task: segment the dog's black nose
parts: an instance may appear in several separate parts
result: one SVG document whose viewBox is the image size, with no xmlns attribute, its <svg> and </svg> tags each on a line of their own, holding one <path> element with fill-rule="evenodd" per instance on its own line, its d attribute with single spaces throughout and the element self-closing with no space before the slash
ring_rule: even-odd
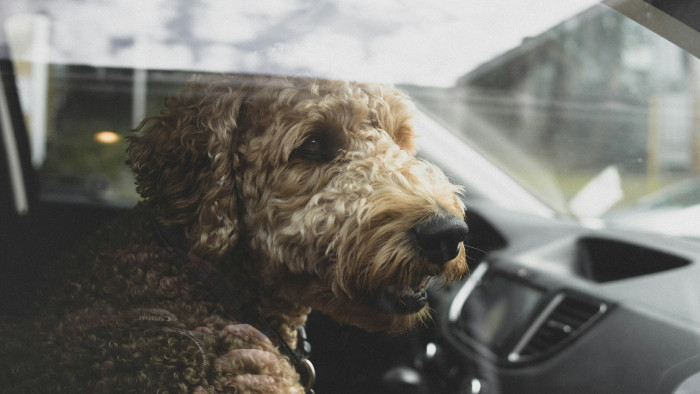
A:
<svg viewBox="0 0 700 394">
<path fill-rule="evenodd" d="M 453 259 L 458 255 L 460 248 L 460 243 L 465 240 L 468 232 L 468 227 L 464 220 L 455 216 L 440 216 L 433 217 L 418 224 L 414 229 L 414 233 L 417 245 L 420 250 L 421 254 L 428 258 L 432 263 L 441 265 Z"/>
</svg>

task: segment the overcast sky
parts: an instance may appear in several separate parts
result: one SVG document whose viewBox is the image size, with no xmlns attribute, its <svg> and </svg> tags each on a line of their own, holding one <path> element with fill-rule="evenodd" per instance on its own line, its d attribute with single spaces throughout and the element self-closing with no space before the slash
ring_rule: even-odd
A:
<svg viewBox="0 0 700 394">
<path fill-rule="evenodd" d="M 22 15 L 43 13 L 49 34 L 46 55 L 53 61 L 96 65 L 213 71 L 287 73 L 367 80 L 387 80 L 392 82 L 442 86 L 452 85 L 457 78 L 479 65 L 520 44 L 524 37 L 536 36 L 597 2 L 593 0 L 443 0 L 430 2 L 423 0 L 358 0 L 336 1 L 282 0 L 91 0 L 3 0 L 0 10 L 3 16 L 12 13 L 13 19 L 3 27 L 14 26 L 14 31 L 30 31 L 36 20 Z M 36 56 L 36 52 L 26 51 L 24 56 Z"/>
</svg>

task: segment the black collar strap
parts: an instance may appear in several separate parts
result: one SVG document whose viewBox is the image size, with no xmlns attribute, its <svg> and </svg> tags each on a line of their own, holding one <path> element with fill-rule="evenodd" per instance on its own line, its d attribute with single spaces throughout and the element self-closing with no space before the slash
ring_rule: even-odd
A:
<svg viewBox="0 0 700 394">
<path fill-rule="evenodd" d="M 237 304 L 232 302 L 235 298 L 235 292 L 231 283 L 215 266 L 208 261 L 201 258 L 180 248 L 173 247 L 168 241 L 166 230 L 156 219 L 151 218 L 153 233 L 160 244 L 176 257 L 180 267 L 206 291 L 208 300 L 216 303 L 222 306 L 226 315 L 235 321 L 242 322 L 250 321 L 253 314 L 251 305 L 245 305 L 241 307 Z M 309 359 L 311 346 L 307 339 L 304 326 L 300 326 L 297 330 L 297 344 L 296 351 L 289 346 L 278 331 L 269 325 L 263 333 L 269 337 L 273 337 L 279 342 L 281 351 L 290 358 L 301 378 L 307 393 L 313 393 L 312 387 L 315 381 L 315 368 Z"/>
<path fill-rule="evenodd" d="M 301 382 L 305 382 L 304 387 L 307 393 L 315 393 L 312 389 L 315 382 L 315 369 L 312 363 L 308 358 L 310 354 L 311 346 L 306 337 L 304 326 L 300 326 L 297 330 L 297 351 L 292 350 L 278 331 L 270 327 L 265 332 L 268 337 L 273 336 L 277 339 L 283 352 L 290 358 L 300 376 Z"/>
</svg>

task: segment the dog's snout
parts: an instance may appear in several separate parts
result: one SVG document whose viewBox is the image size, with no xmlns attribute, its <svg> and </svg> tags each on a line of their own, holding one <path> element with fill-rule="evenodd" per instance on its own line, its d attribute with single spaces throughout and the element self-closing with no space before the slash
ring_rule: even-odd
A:
<svg viewBox="0 0 700 394">
<path fill-rule="evenodd" d="M 461 242 L 465 240 L 468 232 L 468 227 L 464 220 L 455 216 L 440 216 L 428 219 L 418 224 L 413 230 L 418 248 L 420 249 L 421 254 L 428 258 L 432 263 L 441 265 L 453 259 L 459 254 Z"/>
</svg>

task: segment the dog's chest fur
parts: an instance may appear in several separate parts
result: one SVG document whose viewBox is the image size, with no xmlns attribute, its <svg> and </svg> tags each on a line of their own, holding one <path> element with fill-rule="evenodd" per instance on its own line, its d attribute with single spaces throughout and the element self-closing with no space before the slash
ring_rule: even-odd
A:
<svg viewBox="0 0 700 394">
<path fill-rule="evenodd" d="M 260 287 L 252 263 L 233 260 L 227 272 L 222 272 L 215 263 L 207 262 L 214 270 L 208 273 L 213 284 L 225 278 L 229 287 L 224 301 L 210 284 L 202 283 L 186 269 L 171 245 L 165 244 L 154 230 L 152 218 L 145 207 L 139 206 L 100 231 L 73 254 L 66 256 L 50 269 L 39 312 L 35 319 L 13 326 L 0 327 L 3 336 L 16 338 L 11 342 L 3 341 L 2 364 L 11 363 L 16 367 L 11 376 L 5 377 L 0 372 L 0 382 L 6 379 L 31 381 L 44 379 L 57 387 L 73 387 L 74 379 L 83 380 L 86 387 L 95 387 L 102 377 L 103 363 L 122 361 L 121 365 L 140 365 L 148 355 L 143 348 L 165 349 L 162 357 L 186 357 L 195 370 L 202 369 L 221 352 L 222 346 L 229 348 L 237 344 L 223 343 L 213 335 L 209 336 L 195 331 L 198 327 L 205 327 L 215 333 L 232 324 L 247 323 L 264 329 L 273 327 L 292 348 L 296 343 L 296 328 L 303 323 L 309 310 L 305 308 L 290 308 L 291 315 L 274 311 L 275 297 Z M 71 377 L 48 376 L 56 365 L 71 365 Z M 228 259 L 244 258 L 246 253 L 226 255 Z M 159 380 L 149 376 L 149 383 L 159 384 Z"/>
</svg>

